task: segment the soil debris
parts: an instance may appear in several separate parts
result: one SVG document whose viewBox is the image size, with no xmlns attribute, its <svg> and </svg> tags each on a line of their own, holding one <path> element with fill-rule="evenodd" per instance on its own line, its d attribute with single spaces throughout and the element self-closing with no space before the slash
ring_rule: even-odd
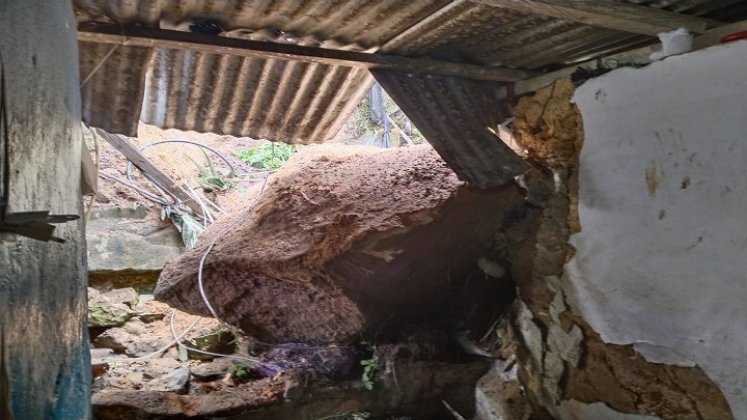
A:
<svg viewBox="0 0 747 420">
<path fill-rule="evenodd" d="M 504 292 L 512 295 L 510 282 L 484 275 L 476 261 L 492 247 L 493 236 L 506 215 L 525 203 L 515 184 L 492 190 L 477 190 L 466 187 L 428 145 L 395 150 L 354 147 L 328 154 L 300 153 L 271 178 L 263 192 L 256 191 L 256 202 L 216 223 L 203 233 L 197 246 L 165 266 L 155 291 L 156 298 L 184 311 L 204 315 L 210 314 L 198 288 L 198 267 L 209 246 L 214 244 L 203 266 L 204 292 L 220 318 L 238 327 L 251 336 L 265 342 L 348 343 L 367 333 L 384 331 L 403 320 L 428 319 L 448 313 L 460 291 L 472 289 L 493 297 L 491 310 Z"/>
</svg>

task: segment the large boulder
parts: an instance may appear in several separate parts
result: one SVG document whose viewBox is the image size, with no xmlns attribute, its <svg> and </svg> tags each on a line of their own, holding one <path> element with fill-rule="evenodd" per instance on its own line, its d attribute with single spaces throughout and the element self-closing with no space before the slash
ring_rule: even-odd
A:
<svg viewBox="0 0 747 420">
<path fill-rule="evenodd" d="M 196 247 L 166 265 L 157 283 L 156 298 L 184 311 L 205 315 L 210 315 L 198 289 L 197 269 L 210 244 L 215 243 L 204 262 L 203 279 L 206 296 L 221 318 L 263 341 L 319 343 L 349 342 L 363 333 L 395 327 L 402 321 L 431 319 L 446 313 L 453 299 L 466 287 L 481 287 L 502 282 L 481 272 L 476 261 L 490 257 L 493 238 L 505 218 L 524 202 L 520 189 L 513 184 L 490 190 L 473 190 L 460 181 L 428 145 L 401 149 L 347 148 L 327 154 L 307 150 L 291 160 L 268 181 L 262 192 L 255 190 L 245 207 L 207 228 Z"/>
</svg>

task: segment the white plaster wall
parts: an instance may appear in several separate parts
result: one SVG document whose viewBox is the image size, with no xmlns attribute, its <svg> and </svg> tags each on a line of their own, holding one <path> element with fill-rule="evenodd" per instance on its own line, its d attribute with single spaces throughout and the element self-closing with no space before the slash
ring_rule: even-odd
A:
<svg viewBox="0 0 747 420">
<path fill-rule="evenodd" d="M 566 268 L 566 283 L 570 303 L 608 343 L 632 344 L 649 361 L 700 366 L 724 393 L 736 418 L 747 419 L 747 40 L 669 58 L 641 69 L 622 68 L 583 84 L 573 97 L 583 116 L 585 140 L 580 158 L 579 213 L 582 231 L 570 239 L 577 252 Z"/>
</svg>

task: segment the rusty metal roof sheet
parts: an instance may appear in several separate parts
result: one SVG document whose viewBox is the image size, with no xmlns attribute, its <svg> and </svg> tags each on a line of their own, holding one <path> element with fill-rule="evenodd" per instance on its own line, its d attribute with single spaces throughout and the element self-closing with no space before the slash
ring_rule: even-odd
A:
<svg viewBox="0 0 747 420">
<path fill-rule="evenodd" d="M 374 69 L 371 73 L 424 135 L 439 154 L 461 179 L 478 188 L 496 187 L 502 185 L 528 169 L 522 159 L 518 156 L 489 129 L 498 125 L 505 115 L 500 108 L 501 101 L 497 100 L 499 84 L 457 78 Z"/>
<path fill-rule="evenodd" d="M 135 136 L 138 119 L 162 127 L 278 140 L 290 143 L 321 142 L 333 138 L 373 80 L 366 70 L 287 61 L 232 57 L 162 49 L 154 49 L 148 53 L 141 48 L 121 46 L 105 60 L 109 45 L 94 46 L 81 43 L 81 79 L 85 78 L 99 62 L 106 62 L 83 88 L 84 121 L 114 132 Z M 439 8 L 448 1 L 426 1 L 402 2 L 398 0 L 372 1 L 349 0 L 333 2 L 265 1 L 204 1 L 200 0 L 146 1 L 75 0 L 78 21 L 109 21 L 181 29 L 195 18 L 210 19 L 220 22 L 231 36 L 340 49 L 377 50 L 381 45 Z"/>
<path fill-rule="evenodd" d="M 336 0 L 332 1 L 284 0 L 269 1 L 265 0 L 128 0 L 73 0 L 79 20 L 100 21 L 105 20 L 122 23 L 137 23 L 150 26 L 177 27 L 196 18 L 213 20 L 221 23 L 226 30 L 243 29 L 258 31 L 268 28 L 302 36 L 310 36 L 322 41 L 344 45 L 355 44 L 365 49 L 376 48 L 445 5 L 450 0 L 416 0 L 412 1 L 392 0 Z"/>
<path fill-rule="evenodd" d="M 137 132 L 138 119 L 137 115 L 143 99 L 143 81 L 153 50 L 149 48 L 116 46 L 85 42 L 79 42 L 82 115 L 84 121 L 110 132 L 134 136 Z"/>
<path fill-rule="evenodd" d="M 177 128 L 298 143 L 321 142 L 333 137 L 346 117 L 370 85 L 371 77 L 366 70 L 290 61 L 256 59 L 160 49 L 155 54 L 147 75 L 141 117 L 144 122 L 166 128 Z"/>
</svg>

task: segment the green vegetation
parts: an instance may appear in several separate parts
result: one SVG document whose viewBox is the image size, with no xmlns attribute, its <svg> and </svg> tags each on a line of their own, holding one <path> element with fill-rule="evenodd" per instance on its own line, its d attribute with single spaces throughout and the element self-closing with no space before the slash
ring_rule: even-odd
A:
<svg viewBox="0 0 747 420">
<path fill-rule="evenodd" d="M 161 209 L 161 220 L 170 219 L 181 235 L 182 240 L 186 247 L 190 249 L 196 244 L 198 235 L 204 230 L 204 226 L 197 221 L 187 213 L 176 213 L 170 206 L 166 206 Z"/>
<path fill-rule="evenodd" d="M 389 95 L 385 91 L 383 95 L 385 112 L 394 123 L 390 125 L 390 138 L 392 139 L 394 146 L 406 144 L 405 140 L 400 140 L 403 134 L 400 130 L 407 130 L 406 134 L 414 144 L 422 144 L 427 142 L 418 129 L 414 126 Z M 367 97 L 364 97 L 354 110 L 346 123 L 347 128 L 352 138 L 359 139 L 355 142 L 359 144 L 361 139 L 367 139 L 372 136 L 379 135 L 383 132 L 383 127 L 372 122 L 370 105 Z M 393 126 L 396 124 L 398 128 Z"/>
<path fill-rule="evenodd" d="M 374 382 L 374 376 L 377 370 L 378 371 L 380 367 L 378 363 L 378 358 L 375 354 L 376 350 L 376 346 L 366 342 L 361 343 L 366 345 L 368 349 L 372 354 L 371 358 L 362 360 L 361 359 L 360 363 L 363 367 L 362 382 L 364 386 L 367 390 L 373 390 Z"/>
<path fill-rule="evenodd" d="M 239 380 L 245 380 L 250 378 L 251 372 L 250 368 L 243 364 L 237 363 L 229 372 L 232 378 Z"/>
<path fill-rule="evenodd" d="M 207 167 L 201 165 L 188 156 L 187 156 L 197 168 L 199 174 L 196 180 L 202 189 L 207 192 L 216 191 L 225 191 L 235 187 L 234 183 L 229 180 L 235 175 L 230 172 L 228 174 L 224 174 L 216 170 L 206 153 L 203 149 L 203 154 L 207 162 Z"/>
<path fill-rule="evenodd" d="M 288 160 L 293 153 L 297 151 L 297 146 L 281 143 L 272 142 L 258 147 L 235 153 L 235 156 L 255 168 L 269 171 L 276 170 L 281 167 L 284 162 Z"/>
</svg>

